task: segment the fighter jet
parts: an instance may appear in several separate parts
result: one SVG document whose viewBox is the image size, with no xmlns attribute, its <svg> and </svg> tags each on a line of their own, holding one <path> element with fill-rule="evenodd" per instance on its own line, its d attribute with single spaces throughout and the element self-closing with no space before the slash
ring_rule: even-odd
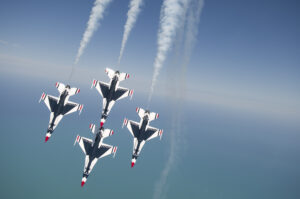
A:
<svg viewBox="0 0 300 199">
<path fill-rule="evenodd" d="M 149 123 L 153 120 L 158 118 L 159 114 L 145 110 L 141 108 L 136 108 L 136 112 L 137 112 L 141 119 L 139 123 L 129 120 L 125 117 L 122 128 L 127 125 L 127 127 L 134 139 L 133 140 L 133 152 L 132 157 L 131 166 L 132 168 L 135 164 L 137 159 L 146 141 L 148 141 L 158 136 L 162 137 L 163 131 L 153 127 L 149 126 Z"/>
<path fill-rule="evenodd" d="M 66 86 L 62 83 L 57 82 L 55 85 L 58 90 L 60 94 L 59 98 L 43 93 L 39 101 L 43 100 L 50 111 L 50 118 L 48 127 L 45 139 L 45 142 L 47 142 L 51 136 L 54 130 L 63 117 L 63 116 L 67 115 L 76 111 L 79 111 L 79 115 L 83 109 L 83 105 L 82 105 L 69 101 L 69 97 L 76 94 L 80 92 L 80 89 L 76 88 L 72 88 L 71 89 L 69 85 L 66 85 Z"/>
<path fill-rule="evenodd" d="M 74 145 L 78 142 L 82 150 L 86 156 L 85 159 L 85 163 L 83 175 L 81 185 L 83 187 L 89 175 L 99 158 L 102 158 L 108 155 L 113 154 L 113 158 L 114 157 L 118 147 L 109 145 L 103 143 L 103 139 L 114 134 L 113 130 L 107 129 L 103 129 L 105 128 L 101 127 L 96 131 L 96 127 L 94 124 L 90 124 L 90 128 L 92 132 L 95 136 L 94 142 L 88 138 L 77 136 Z"/>
<path fill-rule="evenodd" d="M 106 67 L 105 71 L 110 79 L 110 83 L 105 83 L 94 79 L 91 88 L 95 86 L 97 90 L 103 98 L 102 117 L 101 115 L 100 127 L 102 127 L 106 120 L 111 109 L 116 101 L 126 97 L 129 96 L 133 97 L 132 96 L 133 94 L 133 90 L 130 90 L 126 88 L 119 87 L 119 83 L 124 80 L 128 78 L 129 78 L 129 74 L 125 73 L 120 73 L 119 71 L 115 71 L 111 69 L 107 68 Z"/>
</svg>

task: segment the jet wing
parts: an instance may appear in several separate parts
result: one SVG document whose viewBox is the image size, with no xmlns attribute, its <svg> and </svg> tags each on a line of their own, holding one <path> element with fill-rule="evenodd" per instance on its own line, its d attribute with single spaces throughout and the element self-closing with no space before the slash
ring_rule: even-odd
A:
<svg viewBox="0 0 300 199">
<path fill-rule="evenodd" d="M 71 113 L 76 112 L 79 108 L 80 105 L 76 103 L 72 102 L 69 101 L 63 108 L 62 115 L 67 115 Z"/>
<path fill-rule="evenodd" d="M 129 120 L 126 126 L 127 126 L 128 130 L 129 130 L 133 137 L 138 137 L 139 135 L 139 123 L 138 123 L 134 121 Z"/>
<path fill-rule="evenodd" d="M 119 100 L 128 96 L 129 96 L 129 89 L 124 88 L 120 87 L 118 87 L 118 88 L 114 94 L 113 99 L 115 101 Z"/>
<path fill-rule="evenodd" d="M 42 97 L 41 98 L 44 102 L 50 111 L 50 112 L 54 112 L 56 110 L 59 99 L 56 97 L 43 93 Z"/>
<path fill-rule="evenodd" d="M 152 127 L 149 126 L 145 132 L 144 136 L 144 140 L 148 141 L 158 136 L 159 136 L 159 129 Z"/>
<path fill-rule="evenodd" d="M 98 81 L 96 86 L 95 86 L 97 90 L 103 98 L 106 98 L 109 92 L 109 84 L 99 81 Z"/>
<path fill-rule="evenodd" d="M 93 144 L 92 140 L 91 140 L 87 138 L 78 136 L 76 141 L 80 143 L 79 144 L 82 150 L 85 154 L 89 154 L 90 151 L 92 147 L 92 142 Z"/>
<path fill-rule="evenodd" d="M 103 143 L 97 151 L 95 156 L 98 158 L 102 158 L 113 153 L 113 149 L 114 147 L 110 145 L 104 144 Z"/>
</svg>

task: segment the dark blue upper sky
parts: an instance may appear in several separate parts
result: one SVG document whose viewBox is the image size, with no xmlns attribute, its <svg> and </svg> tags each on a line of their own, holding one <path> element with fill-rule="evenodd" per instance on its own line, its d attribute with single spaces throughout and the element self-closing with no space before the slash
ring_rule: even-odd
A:
<svg viewBox="0 0 300 199">
<path fill-rule="evenodd" d="M 236 0 L 224 1 L 211 0 L 205 2 L 198 28 L 199 32 L 187 74 L 187 83 L 191 99 L 199 98 L 199 102 L 212 103 L 233 108 L 249 109 L 265 113 L 280 109 L 274 114 L 278 115 L 283 114 L 292 118 L 299 115 L 299 87 L 300 83 L 299 54 L 299 1 L 286 1 L 278 0 L 270 1 L 248 0 L 240 1 Z M 26 73 L 42 75 L 36 71 L 46 70 L 54 65 L 63 70 L 69 70 L 74 61 L 81 38 L 87 22 L 93 1 L 52 1 L 2 1 L 0 9 L 0 56 L 0 62 L 22 67 L 31 66 Z M 129 38 L 121 64 L 121 69 L 132 74 L 137 80 L 146 82 L 146 89 L 139 88 L 148 91 L 152 75 L 154 58 L 157 50 L 157 33 L 159 25 L 159 14 L 162 1 L 158 0 L 152 1 L 146 0 L 139 18 Z M 83 70 L 89 70 L 92 74 L 96 73 L 100 75 L 104 67 L 113 67 L 117 62 L 128 5 L 128 1 L 119 1 L 115 0 L 108 7 L 98 29 L 88 45 L 78 65 Z M 172 50 L 163 68 L 171 67 Z M 167 71 L 163 69 L 159 77 L 162 82 L 167 75 Z M 14 73 L 17 69 L 10 67 L 6 72 Z M 43 75 L 52 77 L 55 73 L 46 74 Z M 155 90 L 156 95 L 161 91 Z M 54 81 L 59 77 L 53 77 Z"/>
</svg>

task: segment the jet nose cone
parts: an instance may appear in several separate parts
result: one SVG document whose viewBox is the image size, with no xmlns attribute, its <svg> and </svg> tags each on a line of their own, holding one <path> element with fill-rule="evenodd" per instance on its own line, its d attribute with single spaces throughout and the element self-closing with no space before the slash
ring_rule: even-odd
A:
<svg viewBox="0 0 300 199">
<path fill-rule="evenodd" d="M 101 122 L 100 125 L 100 127 L 103 127 L 104 123 L 105 122 Z"/>
<path fill-rule="evenodd" d="M 83 180 L 81 183 L 81 187 L 83 187 L 85 183 Z"/>
<path fill-rule="evenodd" d="M 47 135 L 45 138 L 45 144 L 49 139 L 49 137 Z"/>
<path fill-rule="evenodd" d="M 131 168 L 133 168 L 135 163 L 133 162 L 131 162 Z"/>
</svg>

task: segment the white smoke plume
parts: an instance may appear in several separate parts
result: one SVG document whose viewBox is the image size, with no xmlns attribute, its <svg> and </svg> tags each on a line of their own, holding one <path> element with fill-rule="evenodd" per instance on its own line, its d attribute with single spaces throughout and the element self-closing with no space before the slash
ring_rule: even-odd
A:
<svg viewBox="0 0 300 199">
<path fill-rule="evenodd" d="M 162 172 L 159 180 L 155 185 L 153 199 L 159 199 L 166 198 L 166 185 L 170 171 L 171 171 L 172 167 L 176 162 L 178 158 L 178 153 L 179 151 L 177 146 L 180 144 L 179 139 L 175 137 L 180 135 L 181 129 L 182 129 L 179 123 L 180 123 L 181 118 L 179 113 L 177 113 L 177 110 L 174 110 L 174 115 L 172 116 L 171 123 L 171 130 L 169 131 L 170 135 L 169 138 L 171 139 L 170 142 L 170 153 L 168 157 L 168 159 L 164 168 Z"/>
<path fill-rule="evenodd" d="M 127 42 L 129 35 L 137 20 L 139 14 L 141 10 L 141 7 L 143 3 L 143 0 L 132 0 L 130 1 L 129 10 L 127 14 L 127 20 L 124 27 L 124 31 L 123 36 L 120 53 L 118 60 L 118 65 L 119 65 Z"/>
<path fill-rule="evenodd" d="M 198 33 L 198 25 L 200 21 L 200 17 L 204 4 L 204 0 L 193 0 L 195 1 L 191 1 L 189 13 L 188 11 L 186 33 L 184 47 L 184 51 L 183 64 L 182 66 L 183 72 L 186 72 L 187 67 L 189 63 L 189 62 L 192 52 Z"/>
<path fill-rule="evenodd" d="M 176 166 L 177 161 L 180 157 L 180 150 L 178 146 L 181 146 L 181 150 L 185 139 L 185 129 L 183 124 L 182 105 L 184 102 L 184 92 L 186 88 L 186 80 L 185 78 L 187 69 L 194 44 L 195 44 L 198 32 L 198 26 L 200 19 L 201 12 L 204 5 L 204 0 L 189 0 L 188 4 L 184 7 L 184 15 L 181 22 L 180 27 L 185 28 L 185 31 L 180 30 L 178 36 L 181 38 L 176 38 L 176 43 L 175 43 L 177 47 L 173 66 L 179 66 L 179 68 L 172 68 L 174 73 L 179 69 L 179 73 L 178 71 L 177 74 L 172 74 L 178 81 L 172 82 L 171 86 L 168 90 L 172 97 L 178 99 L 173 102 L 172 109 L 173 112 L 171 121 L 170 138 L 170 153 L 167 161 L 159 179 L 155 186 L 154 192 L 153 199 L 161 199 L 166 198 L 167 190 L 166 186 L 169 174 L 173 167 Z M 184 31 L 184 40 L 183 44 L 181 43 L 183 35 Z M 183 57 L 177 57 L 182 53 Z M 179 59 L 182 59 L 181 63 L 180 63 Z"/>
<path fill-rule="evenodd" d="M 183 17 L 184 12 L 184 5 L 190 1 L 188 0 L 164 0 L 163 3 L 161 10 L 160 19 L 160 26 L 158 34 L 158 48 L 154 63 L 154 70 L 148 100 L 148 106 L 150 102 L 153 94 L 155 84 L 161 68 L 166 58 L 166 56 L 173 42 L 173 39 L 179 26 L 180 22 L 180 21 Z"/>
<path fill-rule="evenodd" d="M 83 37 L 80 43 L 80 47 L 79 47 L 75 61 L 75 64 L 77 64 L 86 47 L 94 33 L 97 29 L 99 25 L 99 20 L 101 20 L 103 18 L 104 14 L 104 12 L 106 8 L 112 0 L 95 0 L 94 5 L 90 14 L 86 29 L 83 35 Z"/>
</svg>

